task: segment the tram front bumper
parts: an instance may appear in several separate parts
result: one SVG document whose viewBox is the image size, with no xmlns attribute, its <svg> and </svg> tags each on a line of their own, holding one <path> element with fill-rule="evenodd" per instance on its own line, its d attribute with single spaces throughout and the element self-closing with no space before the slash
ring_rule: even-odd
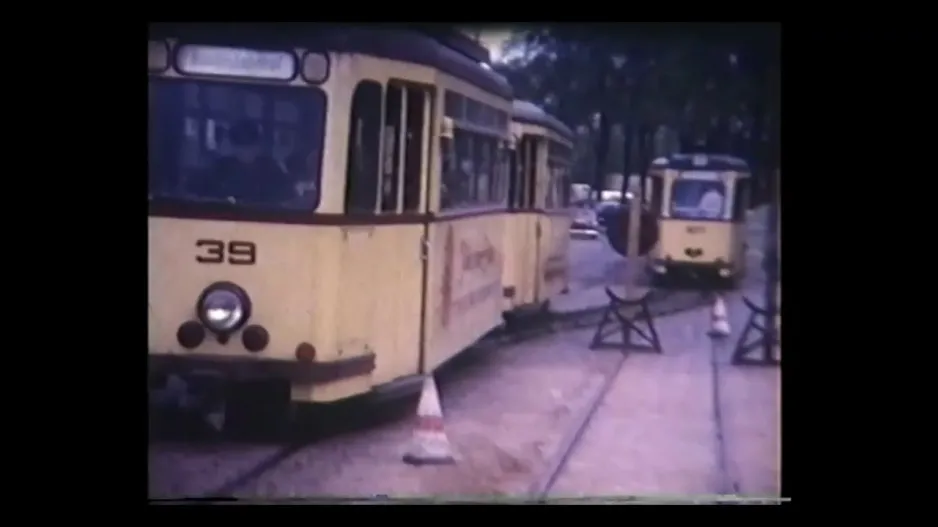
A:
<svg viewBox="0 0 938 527">
<path fill-rule="evenodd" d="M 723 262 L 690 262 L 658 259 L 650 262 L 650 268 L 653 273 L 660 276 L 671 275 L 680 275 L 704 277 L 717 277 L 726 279 L 733 277 L 736 271 L 731 264 Z"/>
<path fill-rule="evenodd" d="M 150 376 L 189 375 L 204 372 L 212 372 L 226 379 L 235 380 L 278 379 L 287 380 L 292 384 L 324 384 L 352 377 L 370 374 L 375 369 L 375 357 L 374 353 L 332 361 L 313 361 L 262 359 L 221 355 L 177 354 L 154 354 L 150 353 L 148 363 Z"/>
</svg>

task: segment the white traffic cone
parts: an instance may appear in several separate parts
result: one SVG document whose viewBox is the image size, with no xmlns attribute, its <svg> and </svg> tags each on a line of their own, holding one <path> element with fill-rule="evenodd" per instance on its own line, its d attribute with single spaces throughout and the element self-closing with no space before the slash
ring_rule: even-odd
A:
<svg viewBox="0 0 938 527">
<path fill-rule="evenodd" d="M 403 457 L 404 462 L 412 465 L 435 464 L 449 464 L 455 462 L 450 443 L 445 432 L 441 406 L 435 382 L 432 375 L 426 375 L 417 411 L 418 421 L 410 447 Z"/>
<path fill-rule="evenodd" d="M 719 338 L 726 337 L 731 334 L 731 329 L 728 320 L 725 303 L 721 295 L 717 295 L 712 308 L 711 319 L 711 328 L 708 332 L 708 336 Z"/>
</svg>

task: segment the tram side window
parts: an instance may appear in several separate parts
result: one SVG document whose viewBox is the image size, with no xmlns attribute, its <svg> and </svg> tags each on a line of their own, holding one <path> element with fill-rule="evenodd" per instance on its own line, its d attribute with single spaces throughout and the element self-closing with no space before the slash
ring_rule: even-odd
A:
<svg viewBox="0 0 938 527">
<path fill-rule="evenodd" d="M 551 141 L 548 146 L 548 159 L 549 181 L 546 199 L 546 208 L 562 208 L 569 206 L 570 194 L 570 156 L 570 149 L 563 145 L 557 142 Z"/>
<path fill-rule="evenodd" d="M 457 160 L 455 152 L 454 138 L 441 137 L 440 143 L 441 161 L 441 173 L 442 179 L 440 187 L 440 208 L 444 210 L 454 207 L 459 193 L 457 187 L 460 183 L 457 167 Z"/>
<path fill-rule="evenodd" d="M 475 198 L 477 203 L 481 204 L 492 203 L 496 189 L 496 184 L 494 176 L 494 160 L 496 141 L 494 138 L 482 136 L 476 136 L 475 141 L 474 159 L 477 161 L 476 183 L 477 191 Z"/>
<path fill-rule="evenodd" d="M 522 154 L 521 144 L 519 143 L 514 150 L 509 150 L 508 177 L 508 192 L 509 204 L 511 208 L 521 208 L 523 205 L 523 184 L 521 166 L 521 152 Z"/>
<path fill-rule="evenodd" d="M 561 177 L 558 183 L 560 186 L 561 206 L 565 208 L 569 208 L 571 201 L 572 175 L 572 163 L 573 153 L 572 149 L 564 145 L 558 145 L 560 150 L 558 156 L 560 160 L 562 169 Z"/>
<path fill-rule="evenodd" d="M 464 106 L 466 98 L 456 92 L 446 91 L 444 98 L 444 115 L 453 119 L 463 119 L 465 115 Z"/>
<path fill-rule="evenodd" d="M 441 149 L 443 156 L 443 178 L 441 190 L 441 209 L 464 207 L 473 204 L 474 184 L 474 179 L 472 175 L 475 169 L 471 156 L 472 148 L 471 141 L 468 135 L 463 131 L 456 129 L 453 133 L 453 139 L 441 138 Z"/>
<path fill-rule="evenodd" d="M 385 115 L 381 186 L 381 212 L 396 212 L 398 202 L 397 198 L 400 181 L 399 167 L 400 161 L 400 145 L 402 97 L 403 93 L 401 87 L 389 84 L 385 94 Z"/>
<path fill-rule="evenodd" d="M 509 179 L 510 169 L 509 163 L 511 152 L 500 140 L 496 145 L 495 175 L 491 200 L 494 203 L 498 203 L 503 205 L 507 205 L 507 192 Z"/>
<path fill-rule="evenodd" d="M 537 157 L 537 139 L 526 134 L 522 139 L 519 149 L 521 153 L 521 179 L 524 189 L 522 206 L 526 208 L 534 208 L 536 202 L 535 197 L 537 193 L 537 181 L 536 177 Z"/>
<path fill-rule="evenodd" d="M 500 140 L 505 130 L 497 128 L 499 111 L 484 103 L 448 90 L 444 95 L 444 114 L 454 121 L 453 140 L 441 138 L 441 152 L 443 159 L 441 194 L 441 209 L 450 208 L 501 205 L 505 205 L 507 188 L 506 174 L 508 161 L 502 151 Z"/>
<path fill-rule="evenodd" d="M 733 212 L 732 217 L 733 221 L 740 221 L 744 219 L 750 203 L 751 182 L 751 178 L 738 178 L 735 182 L 735 188 L 733 200 Z"/>
<path fill-rule="evenodd" d="M 545 197 L 545 208 L 550 209 L 555 208 L 557 200 L 555 198 L 556 188 L 556 184 L 558 176 L 558 166 L 555 160 L 548 158 L 548 168 Z"/>
<path fill-rule="evenodd" d="M 348 149 L 345 204 L 346 212 L 374 213 L 377 202 L 377 194 L 379 183 L 379 157 L 381 137 L 381 123 L 382 87 L 377 81 L 360 81 L 353 94 L 350 121 L 350 132 L 348 140 Z"/>
<path fill-rule="evenodd" d="M 409 212 L 415 212 L 419 210 L 422 184 L 423 148 L 425 116 L 425 104 L 427 92 L 412 87 L 407 89 L 406 96 L 406 132 L 403 201 L 403 210 Z"/>
<path fill-rule="evenodd" d="M 472 138 L 470 134 L 464 131 L 458 129 L 454 131 L 455 150 L 457 162 L 457 172 L 461 183 L 456 187 L 460 190 L 458 206 L 474 205 L 476 195 L 475 174 L 476 166 L 473 159 L 473 151 Z"/>
</svg>

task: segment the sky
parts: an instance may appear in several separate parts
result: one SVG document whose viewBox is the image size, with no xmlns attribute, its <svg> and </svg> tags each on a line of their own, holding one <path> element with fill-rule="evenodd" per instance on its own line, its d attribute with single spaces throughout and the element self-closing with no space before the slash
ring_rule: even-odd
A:
<svg viewBox="0 0 938 527">
<path fill-rule="evenodd" d="M 481 43 L 488 49 L 493 62 L 501 62 L 502 56 L 502 46 L 509 38 L 511 34 L 511 30 L 507 29 L 489 29 L 483 31 L 480 37 Z"/>
</svg>

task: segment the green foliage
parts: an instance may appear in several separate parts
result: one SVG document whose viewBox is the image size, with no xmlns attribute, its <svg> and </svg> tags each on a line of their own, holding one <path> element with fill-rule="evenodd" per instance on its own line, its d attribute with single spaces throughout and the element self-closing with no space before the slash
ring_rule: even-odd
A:
<svg viewBox="0 0 938 527">
<path fill-rule="evenodd" d="M 517 97 L 539 104 L 578 132 L 574 180 L 593 184 L 605 180 L 605 174 L 642 171 L 654 156 L 696 149 L 698 144 L 747 158 L 759 173 L 777 165 L 780 122 L 780 76 L 778 34 L 774 26 L 726 26 L 704 31 L 692 30 L 669 34 L 648 30 L 617 33 L 603 26 L 579 25 L 547 25 L 514 32 L 505 46 L 506 62 L 496 67 L 512 83 Z"/>
</svg>

